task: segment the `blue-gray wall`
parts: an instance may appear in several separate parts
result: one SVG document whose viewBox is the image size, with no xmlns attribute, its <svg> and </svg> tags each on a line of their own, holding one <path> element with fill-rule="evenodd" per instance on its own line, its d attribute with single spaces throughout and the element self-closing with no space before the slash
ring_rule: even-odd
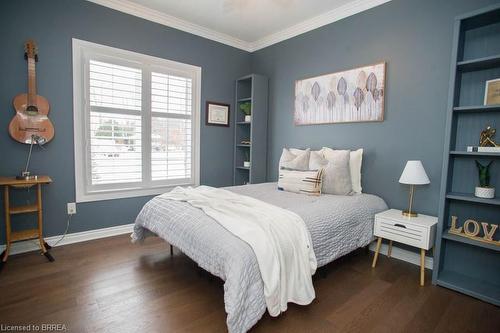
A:
<svg viewBox="0 0 500 333">
<path fill-rule="evenodd" d="M 366 150 L 363 168 L 364 191 L 380 195 L 393 207 L 403 208 L 406 204 L 406 188 L 396 183 L 407 159 L 422 159 L 433 184 L 419 189 L 416 199 L 417 210 L 436 215 L 441 171 L 453 20 L 454 16 L 499 1 L 487 0 L 454 0 L 444 1 L 422 0 L 396 0 L 251 54 L 240 50 L 150 22 L 81 0 L 65 1 L 61 0 L 39 1 L 10 0 L 0 2 L 0 128 L 5 130 L 14 113 L 11 103 L 12 97 L 26 90 L 26 64 L 22 56 L 23 42 L 30 37 L 39 43 L 40 59 L 37 67 L 39 92 L 51 102 L 50 116 L 56 128 L 56 138 L 42 151 L 35 151 L 31 171 L 52 175 L 55 183 L 45 188 L 44 198 L 45 234 L 52 235 L 63 233 L 66 220 L 66 203 L 74 200 L 73 118 L 72 103 L 71 37 L 196 65 L 202 66 L 202 106 L 206 100 L 234 103 L 234 78 L 253 72 L 270 77 L 268 160 L 269 180 L 275 180 L 278 160 L 283 146 L 354 148 L 362 147 Z M 293 125 L 294 81 L 300 78 L 352 68 L 382 60 L 387 62 L 387 88 L 385 122 L 378 123 L 322 125 L 297 127 Z M 219 186 L 232 184 L 233 128 L 205 127 L 202 111 L 201 144 L 201 181 L 205 184 Z M 80 204 L 69 232 L 74 232 L 131 223 L 139 210 L 150 197 L 142 197 Z M 0 175 L 14 175 L 22 168 L 28 148 L 13 141 L 4 130 L 0 134 Z M 4 232 L 2 227 L 0 231 L 0 244 Z M 33 15 L 24 15 L 28 8 Z"/>
<path fill-rule="evenodd" d="M 399 184 L 398 180 L 406 161 L 412 159 L 421 159 L 431 180 L 431 185 L 418 188 L 416 196 L 416 209 L 420 212 L 437 215 L 444 142 L 444 133 L 454 16 L 498 2 L 489 0 L 450 0 L 446 1 L 424 0 L 394 0 L 388 3 L 258 51 L 252 55 L 252 71 L 270 77 L 268 153 L 268 180 L 274 180 L 277 176 L 277 164 L 283 147 L 306 147 L 319 148 L 323 146 L 355 149 L 361 147 L 365 149 L 363 164 L 363 191 L 380 195 L 392 208 L 405 208 L 407 204 L 407 187 Z M 293 126 L 294 81 L 301 78 L 353 68 L 380 61 L 387 61 L 385 108 L 385 121 L 381 123 L 362 123 L 304 126 Z"/>
<path fill-rule="evenodd" d="M 66 203 L 75 200 L 72 89 L 72 64 L 71 39 L 76 38 L 102 44 L 195 65 L 202 67 L 201 183 L 217 186 L 232 185 L 233 159 L 233 128 L 205 126 L 204 104 L 207 99 L 234 104 L 234 79 L 250 72 L 250 54 L 234 48 L 81 0 L 20 1 L 9 0 L 0 2 L 0 111 L 0 175 L 14 175 L 22 169 L 27 155 L 27 147 L 12 140 L 8 135 L 7 126 L 14 113 L 11 101 L 15 95 L 26 91 L 26 63 L 23 57 L 23 44 L 29 37 L 37 41 L 39 48 L 39 62 L 37 66 L 38 93 L 50 100 L 51 108 L 49 116 L 57 130 L 54 140 L 46 145 L 44 152 L 37 149 L 33 155 L 31 171 L 52 176 L 54 183 L 44 189 L 44 199 L 45 235 L 62 234 L 66 224 Z M 79 204 L 69 232 L 74 232 L 131 223 L 148 197 L 141 197 Z M 4 226 L 0 225 L 0 244 L 3 243 Z M 23 225 L 27 217 L 16 217 Z M 3 220 L 3 204 L 0 212 Z"/>
</svg>

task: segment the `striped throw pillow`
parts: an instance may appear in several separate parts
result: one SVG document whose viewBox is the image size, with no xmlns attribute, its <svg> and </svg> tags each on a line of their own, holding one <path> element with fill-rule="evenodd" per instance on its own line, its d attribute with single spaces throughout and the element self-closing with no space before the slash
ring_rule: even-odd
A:
<svg viewBox="0 0 500 333">
<path fill-rule="evenodd" d="M 279 173 L 278 190 L 304 194 L 309 195 L 314 195 L 319 196 L 321 193 L 323 173 L 323 169 L 311 171 L 302 171 L 285 169 L 281 169 Z"/>
</svg>

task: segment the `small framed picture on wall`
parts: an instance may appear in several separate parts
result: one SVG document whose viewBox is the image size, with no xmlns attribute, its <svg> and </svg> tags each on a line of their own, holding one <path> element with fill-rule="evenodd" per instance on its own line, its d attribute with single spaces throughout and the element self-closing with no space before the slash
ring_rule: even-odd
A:
<svg viewBox="0 0 500 333">
<path fill-rule="evenodd" d="M 484 103 L 485 105 L 489 105 L 500 104 L 500 78 L 498 79 L 490 80 L 486 81 L 486 86 L 485 90 Z"/>
<path fill-rule="evenodd" d="M 230 111 L 230 105 L 228 104 L 208 101 L 206 103 L 206 125 L 221 126 L 229 127 Z"/>
</svg>

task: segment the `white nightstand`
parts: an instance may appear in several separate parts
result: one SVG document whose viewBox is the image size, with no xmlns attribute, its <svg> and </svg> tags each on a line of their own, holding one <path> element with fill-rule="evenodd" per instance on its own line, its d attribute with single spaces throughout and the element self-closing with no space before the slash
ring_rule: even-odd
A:
<svg viewBox="0 0 500 333">
<path fill-rule="evenodd" d="M 390 240 L 387 257 L 391 257 L 392 245 L 393 241 L 420 248 L 421 249 L 420 272 L 420 285 L 424 286 L 425 258 L 426 251 L 433 247 L 434 243 L 436 226 L 438 221 L 437 217 L 429 216 L 420 214 L 416 217 L 409 218 L 402 215 L 401 210 L 391 209 L 375 215 L 374 232 L 374 236 L 378 237 L 375 255 L 373 260 L 372 267 L 376 266 L 381 244 L 383 238 Z"/>
</svg>

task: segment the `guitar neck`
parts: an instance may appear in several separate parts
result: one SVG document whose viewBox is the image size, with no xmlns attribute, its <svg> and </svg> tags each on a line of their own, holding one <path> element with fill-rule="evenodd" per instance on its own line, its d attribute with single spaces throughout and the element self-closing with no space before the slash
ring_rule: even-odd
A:
<svg viewBox="0 0 500 333">
<path fill-rule="evenodd" d="M 36 80 L 35 63 L 35 59 L 30 57 L 28 59 L 28 105 L 30 106 L 34 106 L 36 101 Z"/>
</svg>

